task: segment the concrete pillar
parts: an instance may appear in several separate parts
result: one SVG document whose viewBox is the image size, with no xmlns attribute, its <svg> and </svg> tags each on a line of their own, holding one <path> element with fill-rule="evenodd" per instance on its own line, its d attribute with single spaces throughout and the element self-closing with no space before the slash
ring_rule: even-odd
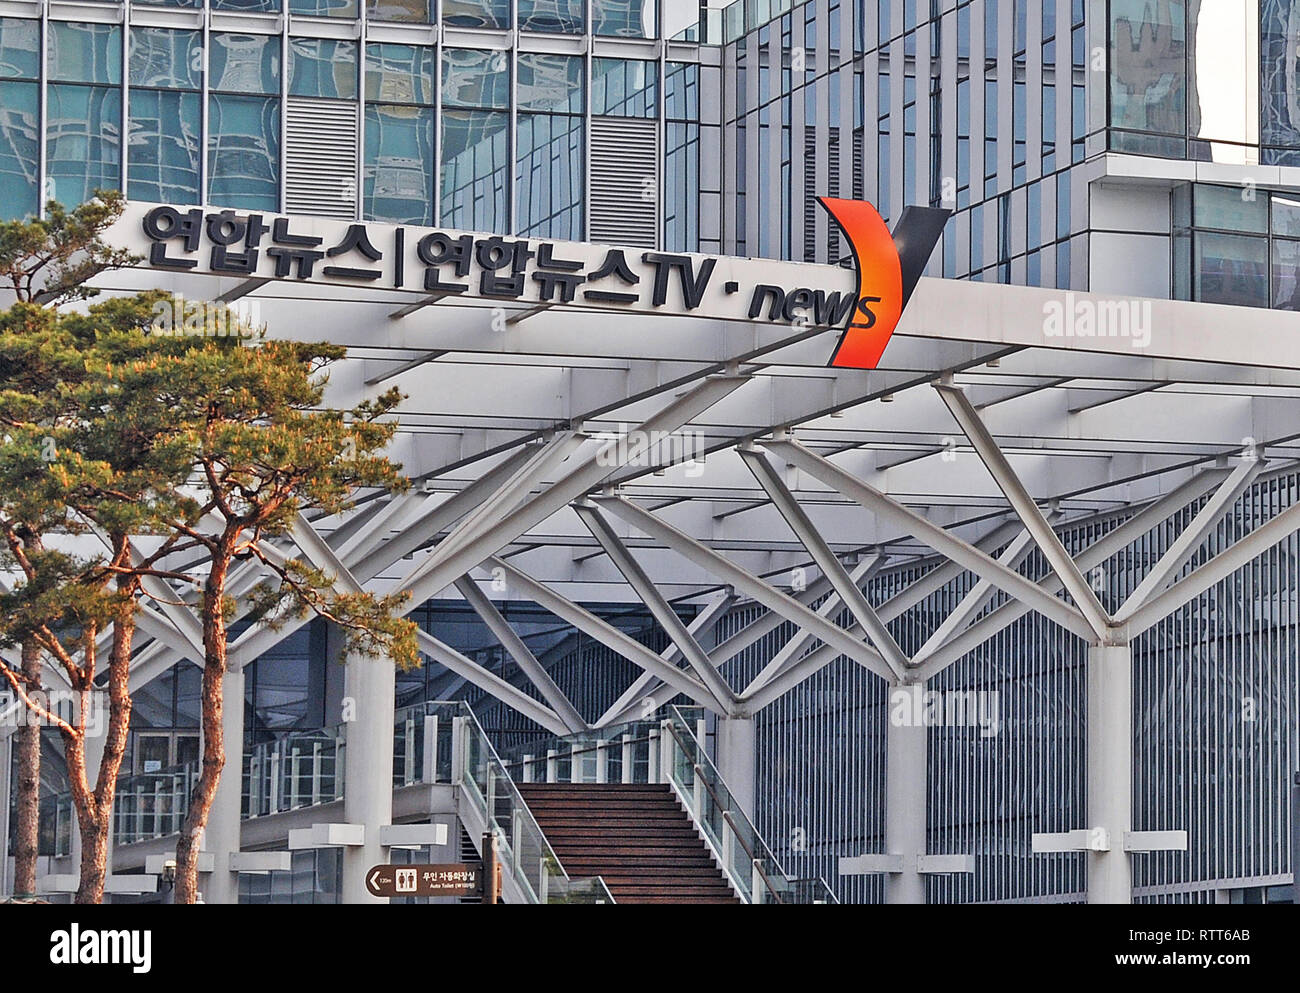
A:
<svg viewBox="0 0 1300 993">
<path fill-rule="evenodd" d="M 718 770 L 733 798 L 745 814 L 753 821 L 755 815 L 755 751 L 756 743 L 754 721 L 752 717 L 739 717 L 731 718 L 717 717 L 715 729 L 715 748 Z"/>
<path fill-rule="evenodd" d="M 389 659 L 349 655 L 345 664 L 343 711 L 346 746 L 344 769 L 344 819 L 347 823 L 364 825 L 364 845 L 343 848 L 342 902 L 347 903 L 388 903 L 386 899 L 372 897 L 366 888 L 365 875 L 368 868 L 388 861 L 388 850 L 379 845 L 379 828 L 392 822 L 393 732 L 395 713 L 395 667 Z M 338 658 L 342 633 L 331 627 L 329 658 Z"/>
<path fill-rule="evenodd" d="M 902 871 L 885 875 L 885 902 L 892 904 L 925 904 L 924 880 L 918 871 L 918 856 L 926 852 L 926 839 L 928 730 L 923 722 L 910 719 L 914 710 L 909 706 L 904 714 L 900 707 L 898 724 L 892 698 L 886 734 L 886 751 L 885 852 L 902 856 Z M 893 687 L 890 693 L 915 692 L 912 687 Z"/>
<path fill-rule="evenodd" d="M 228 870 L 230 854 L 240 851 L 240 838 L 242 803 L 245 690 L 245 678 L 242 670 L 229 661 L 223 680 L 222 728 L 226 759 L 213 804 L 210 810 L 201 851 L 213 854 L 213 872 L 199 880 L 205 904 L 234 904 L 238 902 L 238 874 Z"/>
<path fill-rule="evenodd" d="M 0 728 L 0 897 L 11 896 L 11 860 L 9 855 L 10 837 L 10 815 L 12 791 L 12 728 Z"/>
<path fill-rule="evenodd" d="M 1292 892 L 1292 900 L 1295 905 L 1300 906 L 1300 770 L 1296 770 L 1293 774 L 1291 793 L 1291 869 L 1293 877 Z"/>
<path fill-rule="evenodd" d="M 1132 659 L 1130 646 L 1093 645 L 1089 648 L 1087 664 L 1087 711 L 1086 734 L 1087 784 L 1087 826 L 1091 831 L 1102 827 L 1109 835 L 1109 851 L 1087 851 L 1087 898 L 1089 903 L 1127 904 L 1132 902 L 1131 856 L 1124 851 L 1124 839 L 1132 824 Z"/>
</svg>

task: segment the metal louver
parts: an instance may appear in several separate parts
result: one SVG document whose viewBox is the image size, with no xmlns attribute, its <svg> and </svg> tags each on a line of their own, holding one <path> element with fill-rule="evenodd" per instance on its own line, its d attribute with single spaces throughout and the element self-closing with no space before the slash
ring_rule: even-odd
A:
<svg viewBox="0 0 1300 993">
<path fill-rule="evenodd" d="M 840 153 L 838 127 L 825 128 L 826 136 L 824 147 L 816 128 L 807 125 L 804 134 L 804 185 L 805 189 L 803 259 L 808 262 L 821 261 L 817 255 L 816 226 L 817 217 L 821 209 L 815 199 L 819 196 L 839 197 L 840 193 L 839 173 Z M 839 231 L 835 223 L 827 221 L 828 259 L 833 263 L 839 258 Z M 827 180 L 825 189 L 818 189 L 816 181 L 816 167 L 819 157 L 825 158 L 827 166 Z"/>
<path fill-rule="evenodd" d="M 596 117 L 591 122 L 590 142 L 591 160 L 589 181 L 590 241 L 652 248 L 656 246 L 658 227 L 658 122 L 644 119 Z"/>
<path fill-rule="evenodd" d="M 356 215 L 357 163 L 357 109 L 353 102 L 290 97 L 287 101 L 285 156 L 285 212 L 353 220 Z"/>
</svg>

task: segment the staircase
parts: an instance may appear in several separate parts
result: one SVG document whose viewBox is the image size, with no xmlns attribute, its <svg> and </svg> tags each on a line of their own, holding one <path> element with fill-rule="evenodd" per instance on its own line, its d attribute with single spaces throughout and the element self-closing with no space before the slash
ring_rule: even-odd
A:
<svg viewBox="0 0 1300 993">
<path fill-rule="evenodd" d="M 517 786 L 540 828 L 567 871 L 574 876 L 601 876 L 617 904 L 735 903 L 741 902 L 712 858 L 691 819 L 667 784 L 521 783 Z"/>
</svg>

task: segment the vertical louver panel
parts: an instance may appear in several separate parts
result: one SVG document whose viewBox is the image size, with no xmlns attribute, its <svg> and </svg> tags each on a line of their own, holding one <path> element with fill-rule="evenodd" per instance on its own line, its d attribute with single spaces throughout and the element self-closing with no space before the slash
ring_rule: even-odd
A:
<svg viewBox="0 0 1300 993">
<path fill-rule="evenodd" d="M 590 138 L 591 158 L 589 198 L 591 241 L 652 248 L 656 246 L 658 227 L 658 130 L 656 121 L 630 118 L 598 118 L 593 118 Z"/>
<path fill-rule="evenodd" d="M 840 157 L 839 138 L 839 127 L 825 128 L 826 136 L 824 146 L 817 128 L 807 126 L 804 133 L 804 261 L 813 262 L 820 261 L 817 250 L 816 227 L 817 218 L 822 209 L 816 201 L 819 196 L 839 197 L 840 193 L 839 170 Z M 828 259 L 832 262 L 837 261 L 839 256 L 839 231 L 837 225 L 827 220 L 828 240 Z M 819 189 L 816 176 L 818 158 L 824 158 L 826 162 L 827 177 L 824 189 Z"/>
<path fill-rule="evenodd" d="M 286 212 L 352 220 L 356 214 L 356 178 L 357 120 L 356 105 L 348 102 L 290 97 L 287 102 L 285 158 L 285 190 Z"/>
</svg>

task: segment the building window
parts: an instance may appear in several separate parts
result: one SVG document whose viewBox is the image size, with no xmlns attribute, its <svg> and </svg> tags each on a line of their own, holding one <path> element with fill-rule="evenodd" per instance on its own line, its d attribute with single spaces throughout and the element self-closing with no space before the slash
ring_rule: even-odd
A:
<svg viewBox="0 0 1300 993">
<path fill-rule="evenodd" d="M 455 27 L 505 29 L 510 27 L 510 0 L 442 0 L 442 19 L 445 24 Z"/>
<path fill-rule="evenodd" d="M 367 17 L 372 21 L 410 22 L 433 24 L 435 17 L 433 11 L 434 7 L 430 0 L 370 0 L 367 4 Z"/>
<path fill-rule="evenodd" d="M 356 19 L 358 15 L 357 0 L 289 0 L 289 9 L 291 14 L 318 17 L 332 17 Z"/>
<path fill-rule="evenodd" d="M 584 0 L 518 0 L 518 24 L 521 31 L 557 34 L 582 34 L 584 30 Z"/>
<path fill-rule="evenodd" d="M 580 58 L 558 55 L 522 53 L 518 57 L 518 109 L 516 131 L 515 229 L 519 234 L 575 240 L 582 238 L 583 166 L 583 64 Z"/>
<path fill-rule="evenodd" d="M 5 17 L 0 19 L 0 220 L 19 219 L 37 214 L 39 206 L 38 188 L 39 154 L 39 86 L 39 21 Z"/>
<path fill-rule="evenodd" d="M 1191 184 L 1175 189 L 1173 199 L 1173 295 L 1176 299 L 1300 311 L 1300 287 L 1296 277 L 1300 264 L 1300 196 Z"/>
<path fill-rule="evenodd" d="M 242 209 L 275 211 L 279 209 L 280 113 L 278 99 L 213 93 L 210 97 L 208 146 L 210 175 L 209 192 L 212 203 Z"/>
<path fill-rule="evenodd" d="M 436 192 L 434 140 L 436 123 L 434 104 L 434 51 L 432 47 L 374 43 L 366 47 L 366 108 L 363 207 L 366 218 L 416 224 L 432 224 Z"/>
<path fill-rule="evenodd" d="M 357 42 L 299 38 L 292 38 L 289 47 L 289 94 L 296 96 L 344 100 L 355 100 L 357 96 Z"/>
<path fill-rule="evenodd" d="M 188 204 L 200 203 L 201 95 L 202 40 L 200 31 L 153 28 L 135 28 L 131 30 L 129 55 L 128 194 L 134 200 Z"/>
<path fill-rule="evenodd" d="M 280 82 L 280 37 L 248 34 L 213 33 L 210 60 L 211 74 L 207 139 L 210 200 L 215 204 L 243 209 L 276 211 L 280 205 Z"/>
<path fill-rule="evenodd" d="M 657 5 L 655 0 L 592 0 L 593 33 L 602 36 L 616 36 L 636 38 L 657 38 Z M 684 19 L 679 12 L 683 4 L 674 1 L 672 7 L 674 23 L 681 23 Z M 693 9 L 685 20 L 692 20 L 698 17 L 698 13 Z"/>
</svg>

